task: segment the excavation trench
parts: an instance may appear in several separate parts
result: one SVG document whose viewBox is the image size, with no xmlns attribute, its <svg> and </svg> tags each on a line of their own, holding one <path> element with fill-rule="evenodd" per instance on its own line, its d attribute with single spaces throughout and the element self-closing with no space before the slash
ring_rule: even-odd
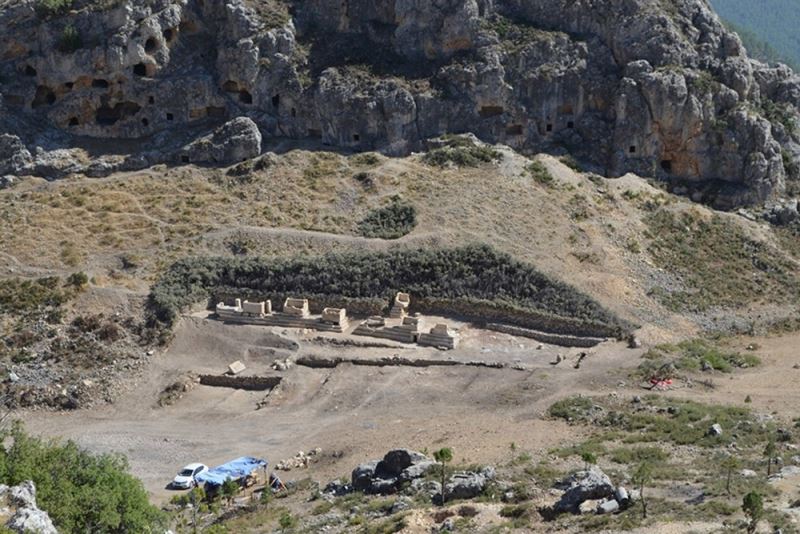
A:
<svg viewBox="0 0 800 534">
<path fill-rule="evenodd" d="M 349 364 L 361 366 L 386 367 L 398 366 L 421 367 L 446 367 L 463 366 L 480 367 L 496 369 L 503 369 L 526 370 L 518 366 L 511 366 L 498 362 L 474 361 L 441 360 L 431 359 L 415 359 L 396 357 L 390 357 L 375 359 L 367 359 L 335 357 L 331 358 L 318 356 L 303 356 L 294 361 L 298 365 L 313 368 L 334 368 L 342 364 Z"/>
</svg>

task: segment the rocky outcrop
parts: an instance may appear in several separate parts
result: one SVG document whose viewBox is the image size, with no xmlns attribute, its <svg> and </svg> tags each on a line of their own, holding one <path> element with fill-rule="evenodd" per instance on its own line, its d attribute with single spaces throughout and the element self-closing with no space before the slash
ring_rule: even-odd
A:
<svg viewBox="0 0 800 534">
<path fill-rule="evenodd" d="M 389 494 L 394 493 L 406 482 L 421 478 L 438 464 L 419 452 L 403 449 L 397 449 L 388 452 L 382 460 L 364 463 L 355 468 L 352 473 L 352 487 L 357 491 L 373 494 Z"/>
<path fill-rule="evenodd" d="M 267 136 L 306 139 L 355 150 L 377 150 L 396 155 L 426 148 L 426 140 L 447 132 L 472 132 L 485 141 L 501 142 L 524 151 L 570 152 L 598 172 L 614 176 L 631 171 L 668 180 L 679 190 L 722 208 L 758 203 L 783 192 L 786 166 L 800 160 L 800 145 L 793 125 L 800 102 L 800 79 L 785 66 L 769 66 L 750 60 L 736 35 L 726 30 L 704 0 L 653 2 L 649 0 L 375 0 L 280 0 L 211 2 L 196 0 L 124 0 L 109 4 L 76 0 L 73 11 L 56 16 L 37 14 L 29 1 L 15 0 L 0 15 L 0 130 L 22 137 L 20 147 L 0 139 L 0 155 L 12 153 L 15 163 L 0 158 L 0 174 L 32 173 L 52 177 L 89 170 L 95 175 L 149 164 L 177 154 L 178 161 L 225 165 L 256 154 L 256 129 Z M 73 166 L 64 153 L 52 157 L 59 165 L 32 165 L 32 154 L 81 144 L 83 137 L 136 139 L 138 155 Z M 214 135 L 213 130 L 232 117 L 248 117 L 252 124 L 238 118 Z M 241 139 L 231 145 L 220 139 L 229 133 Z M 98 160 L 96 147 L 87 157 Z"/>
<path fill-rule="evenodd" d="M 610 498 L 615 495 L 615 488 L 608 476 L 596 466 L 592 466 L 588 469 L 574 473 L 560 482 L 557 487 L 565 491 L 553 507 L 554 513 L 579 513 L 581 504 L 586 501 Z"/>
<path fill-rule="evenodd" d="M 260 156 L 262 137 L 257 125 L 250 119 L 246 117 L 239 117 L 223 125 L 210 134 L 194 141 L 188 145 L 177 155 L 181 162 L 222 164 L 227 165 L 239 162 Z"/>
<path fill-rule="evenodd" d="M 45 534 L 58 534 L 48 514 L 38 508 L 36 501 L 36 490 L 32 481 L 26 481 L 19 485 L 11 487 L 4 485 L 0 485 L 0 501 L 4 501 L 6 509 L 2 515 L 8 518 L 5 525 L 14 532 L 22 534 L 30 533 Z"/>
</svg>

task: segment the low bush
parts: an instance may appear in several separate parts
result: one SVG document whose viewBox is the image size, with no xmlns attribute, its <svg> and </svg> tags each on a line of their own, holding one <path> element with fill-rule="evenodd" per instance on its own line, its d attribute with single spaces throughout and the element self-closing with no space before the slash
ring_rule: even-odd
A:
<svg viewBox="0 0 800 534">
<path fill-rule="evenodd" d="M 83 279 L 77 280 L 81 273 L 69 276 L 65 284 L 59 277 L 47 277 L 35 279 L 25 279 L 13 278 L 0 281 L 0 314 L 7 314 L 12 315 L 19 319 L 44 320 L 48 322 L 58 322 L 63 314 L 62 306 L 70 300 L 83 288 L 83 284 L 79 284 Z"/>
<path fill-rule="evenodd" d="M 593 404 L 591 399 L 587 397 L 570 397 L 556 402 L 550 406 L 548 412 L 551 417 L 563 419 L 569 421 L 574 421 L 588 418 L 592 410 Z"/>
<path fill-rule="evenodd" d="M 554 178 L 545 164 L 540 161 L 536 160 L 527 165 L 526 169 L 534 181 L 543 185 L 548 185 L 553 184 Z"/>
<path fill-rule="evenodd" d="M 445 146 L 431 150 L 423 156 L 422 161 L 428 165 L 442 167 L 452 164 L 458 167 L 476 167 L 485 163 L 490 163 L 502 159 L 502 154 L 493 148 L 488 146 L 480 145 L 475 144 L 471 139 L 461 136 L 442 136 L 445 142 Z"/>
<path fill-rule="evenodd" d="M 416 207 L 396 196 L 391 199 L 389 204 L 381 208 L 371 211 L 358 225 L 359 232 L 362 236 L 370 238 L 397 239 L 411 232 L 417 224 L 416 215 Z"/>
<path fill-rule="evenodd" d="M 649 378 L 658 369 L 667 364 L 673 365 L 677 370 L 688 371 L 700 371 L 706 364 L 715 370 L 728 373 L 737 368 L 755 367 L 761 363 L 759 358 L 755 355 L 723 350 L 709 341 L 701 339 L 685 340 L 677 345 L 667 344 L 659 345 L 651 349 L 643 355 L 644 360 L 637 369 L 642 377 Z"/>
<path fill-rule="evenodd" d="M 566 284 L 552 280 L 532 267 L 484 245 L 472 245 L 453 249 L 399 250 L 384 252 L 362 252 L 279 260 L 268 260 L 261 258 L 185 258 L 173 264 L 152 288 L 148 302 L 153 319 L 171 326 L 181 309 L 208 299 L 217 289 L 239 290 L 243 295 L 266 294 L 282 294 L 359 299 L 383 299 L 387 304 L 396 291 L 404 290 L 411 293 L 413 299 L 471 299 L 483 302 L 502 304 L 523 314 L 525 310 L 542 315 L 596 323 L 620 330 L 630 327 L 594 301 Z"/>
</svg>

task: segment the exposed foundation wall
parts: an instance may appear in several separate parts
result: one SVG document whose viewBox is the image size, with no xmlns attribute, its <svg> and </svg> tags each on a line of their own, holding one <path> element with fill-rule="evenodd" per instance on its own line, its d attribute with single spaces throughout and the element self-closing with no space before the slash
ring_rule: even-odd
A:
<svg viewBox="0 0 800 534">
<path fill-rule="evenodd" d="M 412 300 L 412 307 L 413 311 L 429 314 L 457 317 L 470 321 L 480 323 L 502 323 L 551 333 L 582 337 L 621 337 L 624 333 L 621 329 L 598 323 L 592 323 L 569 318 L 553 316 L 531 310 L 523 310 L 486 301 L 475 301 L 464 299 L 439 299 L 425 298 Z"/>
<path fill-rule="evenodd" d="M 282 377 L 278 376 L 269 377 L 261 376 L 240 376 L 218 375 L 200 375 L 200 383 L 203 385 L 258 391 L 263 391 L 275 388 L 282 380 Z"/>
</svg>

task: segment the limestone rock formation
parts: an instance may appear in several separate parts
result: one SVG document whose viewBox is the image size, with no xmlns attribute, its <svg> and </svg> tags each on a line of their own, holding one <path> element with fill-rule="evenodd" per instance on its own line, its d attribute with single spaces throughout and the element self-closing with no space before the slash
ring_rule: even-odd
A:
<svg viewBox="0 0 800 534">
<path fill-rule="evenodd" d="M 769 66 L 749 59 L 738 37 L 724 28 L 705 0 L 414 0 L 231 0 L 216 2 L 196 0 L 73 0 L 71 11 L 45 12 L 32 0 L 11 0 L 0 14 L 0 131 L 20 138 L 22 145 L 0 137 L 0 169 L 0 174 L 39 174 L 52 179 L 76 171 L 96 176 L 170 160 L 226 164 L 254 154 L 258 135 L 239 118 L 214 135 L 213 130 L 233 117 L 247 117 L 267 137 L 317 140 L 324 145 L 398 155 L 426 148 L 426 140 L 448 133 L 472 132 L 484 141 L 504 143 L 522 151 L 570 152 L 595 170 L 615 177 L 630 171 L 665 179 L 694 197 L 724 208 L 762 202 L 783 192 L 788 169 L 798 168 L 800 145 L 795 127 L 800 103 L 800 79 L 786 66 Z M 86 138 L 133 138 L 121 155 L 117 144 L 97 145 L 79 154 L 45 155 L 53 150 L 87 146 Z M 231 128 L 245 145 L 222 143 Z"/>
<path fill-rule="evenodd" d="M 568 512 L 579 513 L 580 506 L 584 501 L 611 498 L 615 493 L 615 488 L 607 475 L 599 468 L 592 465 L 589 469 L 577 472 L 562 480 L 557 486 L 565 491 L 553 508 L 556 513 Z"/>
<path fill-rule="evenodd" d="M 232 164 L 256 157 L 260 154 L 262 137 L 257 125 L 250 119 L 246 117 L 239 117 L 226 123 L 210 134 L 194 141 L 185 147 L 179 155 L 182 162 L 203 163 Z"/>
<path fill-rule="evenodd" d="M 4 501 L 4 507 L 8 513 L 2 515 L 9 518 L 4 525 L 13 531 L 23 534 L 29 533 L 46 534 L 58 534 L 48 514 L 38 508 L 36 501 L 36 490 L 33 482 L 27 481 L 17 486 L 11 487 L 4 485 L 0 485 L 0 500 Z"/>
</svg>

